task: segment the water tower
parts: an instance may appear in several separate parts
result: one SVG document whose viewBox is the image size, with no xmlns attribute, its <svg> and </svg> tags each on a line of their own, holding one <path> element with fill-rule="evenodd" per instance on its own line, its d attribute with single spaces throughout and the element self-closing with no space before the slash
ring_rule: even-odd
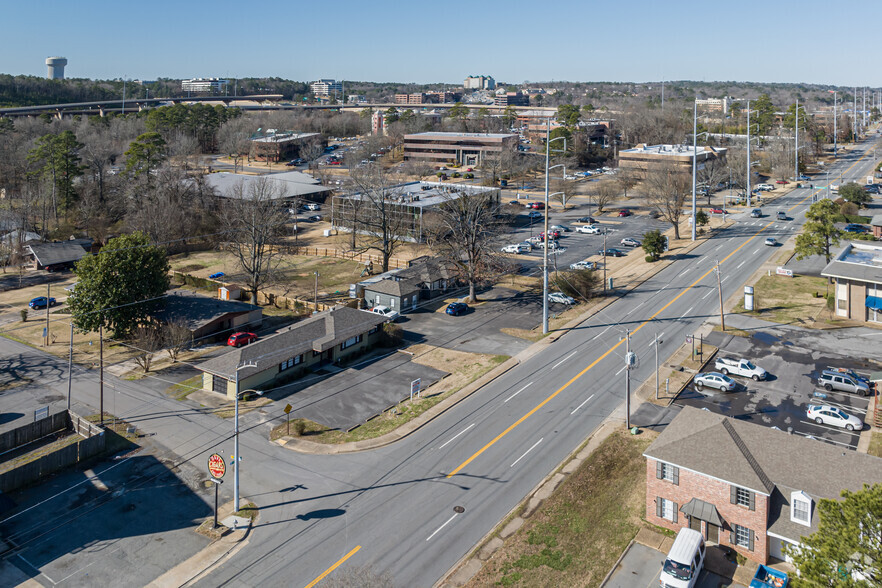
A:
<svg viewBox="0 0 882 588">
<path fill-rule="evenodd" d="M 68 62 L 65 57 L 48 57 L 45 62 L 48 68 L 47 75 L 47 79 L 64 79 L 64 68 Z"/>
</svg>

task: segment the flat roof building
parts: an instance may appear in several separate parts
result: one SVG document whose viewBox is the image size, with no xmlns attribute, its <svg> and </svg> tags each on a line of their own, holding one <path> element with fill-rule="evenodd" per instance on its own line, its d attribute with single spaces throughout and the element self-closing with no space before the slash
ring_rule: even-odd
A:
<svg viewBox="0 0 882 588">
<path fill-rule="evenodd" d="M 864 322 L 882 322 L 882 244 L 864 241 L 855 241 L 846 245 L 821 272 L 822 276 L 833 279 L 835 286 L 835 310 L 836 316 Z"/>
<path fill-rule="evenodd" d="M 265 179 L 272 183 L 275 190 L 274 194 L 279 201 L 294 201 L 301 200 L 322 201 L 330 189 L 320 185 L 319 181 L 307 174 L 299 172 L 285 172 L 260 176 L 245 174 L 236 174 L 228 172 L 219 172 L 205 175 L 205 182 L 220 196 L 224 198 L 249 198 L 253 193 L 249 188 L 250 184 Z"/>
<path fill-rule="evenodd" d="M 518 143 L 518 135 L 513 134 L 434 132 L 425 132 L 405 135 L 403 140 L 404 144 L 404 159 L 422 161 L 430 163 L 468 165 L 473 166 L 482 164 L 487 155 L 497 155 L 507 150 L 515 151 Z"/>
<path fill-rule="evenodd" d="M 463 89 L 484 90 L 494 90 L 496 86 L 495 80 L 490 76 L 485 76 L 470 76 L 464 79 Z"/>
<path fill-rule="evenodd" d="M 217 78 L 195 78 L 187 80 L 182 80 L 181 85 L 182 91 L 186 92 L 207 93 L 213 93 L 226 94 L 229 81 Z"/>
<path fill-rule="evenodd" d="M 503 93 L 499 92 L 494 97 L 494 106 L 506 107 L 509 106 L 529 106 L 529 95 L 521 92 L 505 92 Z"/>
<path fill-rule="evenodd" d="M 343 91 L 342 83 L 333 79 L 321 79 L 311 84 L 311 90 L 315 96 L 330 96 L 338 93 L 342 95 Z"/>
<path fill-rule="evenodd" d="M 251 157 L 259 161 L 267 161 L 278 162 L 292 159 L 299 156 L 301 148 L 307 143 L 314 141 L 321 143 L 323 147 L 327 144 L 320 133 L 277 132 L 251 139 Z"/>
<path fill-rule="evenodd" d="M 651 145 L 638 144 L 636 147 L 619 151 L 619 167 L 623 170 L 629 170 L 642 173 L 657 169 L 663 165 L 673 165 L 682 172 L 692 174 L 693 150 L 691 145 Z M 698 146 L 695 152 L 695 159 L 698 170 L 702 169 L 707 161 L 714 159 L 725 159 L 728 149 L 703 146 Z"/>
</svg>

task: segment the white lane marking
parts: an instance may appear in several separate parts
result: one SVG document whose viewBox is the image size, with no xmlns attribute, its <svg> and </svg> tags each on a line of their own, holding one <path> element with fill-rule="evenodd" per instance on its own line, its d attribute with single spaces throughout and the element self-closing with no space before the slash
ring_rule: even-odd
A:
<svg viewBox="0 0 882 588">
<path fill-rule="evenodd" d="M 470 425 L 465 429 L 456 435 L 439 447 L 439 449 L 442 449 L 447 445 L 452 442 L 461 435 L 465 433 L 470 429 L 476 425 L 474 423 Z"/>
<path fill-rule="evenodd" d="M 648 346 L 650 348 L 652 348 L 655 344 L 655 336 L 652 341 L 651 340 Z M 664 334 L 664 332 L 662 332 L 658 334 L 658 339 L 661 340 Z"/>
<path fill-rule="evenodd" d="M 807 433 L 798 431 L 793 431 L 799 434 L 817 440 L 840 445 L 851 448 L 854 447 L 849 443 L 845 443 L 838 441 L 833 440 L 825 437 L 822 437 L 816 434 Z"/>
<path fill-rule="evenodd" d="M 589 401 L 593 398 L 595 394 L 593 394 L 590 396 L 578 406 L 569 414 L 572 415 L 576 412 Z"/>
<path fill-rule="evenodd" d="M 688 268 L 685 269 L 677 275 L 677 278 L 681 277 L 691 269 L 691 268 L 686 267 Z"/>
<path fill-rule="evenodd" d="M 569 359 L 579 351 L 577 350 L 568 355 L 567 357 L 560 361 L 551 368 L 552 370 L 559 366 L 563 363 Z"/>
<path fill-rule="evenodd" d="M 430 540 L 448 524 L 460 513 L 455 513 L 455 514 L 451 516 L 448 520 L 432 533 L 426 540 L 427 542 Z"/>
<path fill-rule="evenodd" d="M 504 401 L 504 403 L 508 402 L 508 401 L 521 392 L 531 385 L 534 382 L 530 382 L 524 386 L 520 389 L 514 393 Z"/>
<path fill-rule="evenodd" d="M 850 435 L 860 435 L 860 431 L 852 431 L 850 432 L 843 428 L 834 427 L 825 423 L 818 423 L 811 421 L 801 421 L 802 423 L 824 428 L 831 431 L 840 432 Z"/>
<path fill-rule="evenodd" d="M 758 254 L 761 250 L 762 249 L 758 249 L 754 251 L 754 255 Z"/>
<path fill-rule="evenodd" d="M 639 304 L 632 309 L 632 311 L 635 310 L 641 306 L 647 301 L 645 300 Z"/>
<path fill-rule="evenodd" d="M 24 557 L 21 553 L 17 554 L 19 558 L 36 571 L 38 572 L 38 575 L 42 575 L 48 579 L 54 585 L 58 584 L 47 575 L 39 568 L 32 564 L 26 559 Z"/>
<path fill-rule="evenodd" d="M 709 289 L 707 293 L 701 298 L 702 300 L 706 298 L 715 291 L 713 289 Z"/>
<path fill-rule="evenodd" d="M 514 462 L 512 463 L 510 467 L 513 467 L 531 451 L 542 442 L 544 438 L 541 438 Z"/>
<path fill-rule="evenodd" d="M 686 316 L 692 311 L 694 307 L 690 307 L 680 318 L 684 318 Z"/>
<path fill-rule="evenodd" d="M 736 265 L 736 269 L 740 269 L 746 262 L 746 261 L 747 260 L 743 261 L 737 266 Z"/>
</svg>

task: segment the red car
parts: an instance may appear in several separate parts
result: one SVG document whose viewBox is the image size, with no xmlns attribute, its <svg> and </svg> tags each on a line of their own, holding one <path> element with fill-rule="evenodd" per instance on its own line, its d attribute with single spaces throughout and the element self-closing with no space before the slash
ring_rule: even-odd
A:
<svg viewBox="0 0 882 588">
<path fill-rule="evenodd" d="M 728 214 L 726 210 L 721 208 L 711 208 L 710 211 L 713 214 Z"/>
<path fill-rule="evenodd" d="M 535 202 L 531 203 L 531 208 L 535 210 L 542 210 L 545 208 L 545 204 L 542 202 Z"/>
<path fill-rule="evenodd" d="M 248 332 L 236 332 L 229 337 L 227 343 L 228 346 L 239 347 L 255 342 L 258 338 L 256 334 Z"/>
<path fill-rule="evenodd" d="M 776 184 L 779 184 L 786 185 L 790 183 L 786 180 L 778 180 L 777 179 Z"/>
<path fill-rule="evenodd" d="M 550 230 L 549 232 L 550 234 L 552 239 L 559 239 L 561 235 L 560 231 L 556 230 Z M 540 237 L 543 241 L 546 235 L 543 231 L 541 234 L 540 232 Z"/>
<path fill-rule="evenodd" d="M 618 216 L 621 217 L 626 217 L 631 215 L 632 214 L 630 210 L 628 209 L 623 209 L 618 212 Z"/>
</svg>

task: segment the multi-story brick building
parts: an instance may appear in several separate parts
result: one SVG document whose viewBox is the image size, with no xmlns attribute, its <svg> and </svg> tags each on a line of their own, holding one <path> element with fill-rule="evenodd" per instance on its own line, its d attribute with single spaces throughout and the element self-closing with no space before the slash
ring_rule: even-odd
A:
<svg viewBox="0 0 882 588">
<path fill-rule="evenodd" d="M 676 531 L 687 526 L 702 533 L 708 543 L 729 546 L 750 560 L 765 564 L 770 558 L 785 559 L 783 545 L 800 545 L 802 537 L 818 530 L 818 499 L 838 499 L 842 490 L 859 491 L 864 485 L 882 482 L 882 459 L 819 441 L 686 406 L 646 451 L 646 517 L 649 522 Z"/>
<path fill-rule="evenodd" d="M 832 279 L 835 285 L 836 304 L 835 311 L 837 316 L 860 321 L 880 323 L 882 319 L 882 247 L 874 242 L 856 241 L 846 245 L 821 272 L 822 276 Z"/>
<path fill-rule="evenodd" d="M 518 135 L 512 134 L 434 132 L 419 133 L 404 135 L 404 160 L 416 160 L 432 163 L 445 164 L 480 165 L 488 155 L 498 155 L 507 150 L 514 151 L 518 143 Z"/>
<path fill-rule="evenodd" d="M 694 155 L 692 145 L 650 145 L 638 144 L 635 148 L 620 150 L 618 154 L 620 168 L 638 173 L 644 173 L 667 166 L 673 166 L 673 168 L 688 174 L 692 173 L 693 158 L 699 170 L 708 162 L 715 159 L 725 162 L 727 149 L 701 146 L 697 146 Z"/>
</svg>

